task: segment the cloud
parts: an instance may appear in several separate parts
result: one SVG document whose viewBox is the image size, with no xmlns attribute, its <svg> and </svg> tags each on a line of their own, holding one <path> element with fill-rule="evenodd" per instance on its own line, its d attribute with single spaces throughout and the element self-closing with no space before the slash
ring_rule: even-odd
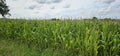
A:
<svg viewBox="0 0 120 56">
<path fill-rule="evenodd" d="M 114 0 L 100 0 L 99 2 L 105 3 L 106 4 L 110 4 L 116 1 Z"/>
<path fill-rule="evenodd" d="M 11 0 L 14 1 L 19 1 L 17 0 Z"/>
<path fill-rule="evenodd" d="M 64 6 L 62 7 L 64 8 L 70 8 L 70 5 L 66 5 Z"/>
<path fill-rule="evenodd" d="M 52 8 L 51 6 L 51 9 L 55 9 L 54 5 Z"/>
<path fill-rule="evenodd" d="M 26 6 L 25 9 L 33 10 L 36 9 L 34 10 L 38 9 L 36 10 L 40 9 L 39 10 L 45 6 L 41 5 L 37 5 L 33 4 L 35 5 Z"/>
<path fill-rule="evenodd" d="M 64 16 L 62 17 L 71 16 L 75 17 L 77 16 L 85 18 L 94 16 L 98 16 L 98 17 L 102 16 L 106 17 L 105 16 L 111 17 L 116 16 L 120 18 L 120 0 L 100 0 L 96 2 L 96 0 L 13 0 L 15 1 L 11 0 L 6 0 L 8 5 L 9 5 L 10 9 L 10 13 L 12 14 L 12 17 L 35 17 L 33 18 L 40 17 L 55 17 Z"/>
<path fill-rule="evenodd" d="M 28 7 L 28 9 L 35 9 L 36 7 L 36 5 L 31 5 L 33 6 Z"/>
<path fill-rule="evenodd" d="M 63 1 L 64 0 L 35 0 L 37 3 L 42 4 L 48 4 L 55 3 L 59 3 Z"/>
<path fill-rule="evenodd" d="M 53 3 L 58 3 L 64 1 L 62 0 L 52 0 Z"/>
<path fill-rule="evenodd" d="M 105 4 L 110 4 L 116 1 L 117 0 L 98 0 L 95 2 Z"/>
<path fill-rule="evenodd" d="M 120 0 L 115 0 L 113 3 L 109 4 L 109 6 L 101 8 L 100 11 L 101 13 L 105 13 L 116 12 L 120 12 Z"/>
<path fill-rule="evenodd" d="M 120 15 L 120 0 L 115 0 L 115 1 L 108 4 L 109 3 L 101 3 L 97 2 L 99 3 L 95 5 L 98 5 L 97 10 L 99 10 L 95 13 L 99 14 L 97 15 L 103 18 L 108 17 L 115 18 L 116 17 L 120 18 L 120 16 L 117 15 Z"/>
<path fill-rule="evenodd" d="M 26 9 L 31 9 L 29 10 L 38 9 L 36 10 L 41 9 L 56 9 L 57 8 L 57 4 L 58 5 L 64 0 L 30 0 L 26 2 L 25 10 Z M 61 7 L 66 8 L 70 7 L 71 6 L 64 4 L 66 5 L 60 5 L 59 7 L 63 6 Z M 31 4 L 31 2 L 32 2 L 32 3 Z M 49 4 L 49 5 L 48 6 L 48 4 Z"/>
</svg>

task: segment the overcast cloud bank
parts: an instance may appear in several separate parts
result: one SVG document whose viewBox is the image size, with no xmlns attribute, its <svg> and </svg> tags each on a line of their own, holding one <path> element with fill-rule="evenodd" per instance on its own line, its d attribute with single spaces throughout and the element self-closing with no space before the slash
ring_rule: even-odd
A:
<svg viewBox="0 0 120 56">
<path fill-rule="evenodd" d="M 115 17 L 120 18 L 120 0 L 97 0 L 99 1 L 93 0 L 7 0 L 7 4 L 9 5 L 11 11 L 9 12 L 13 15 L 10 17 L 20 18 L 18 17 L 34 18 L 45 17 L 49 18 L 54 17 L 78 17 L 89 18 L 95 16 L 101 18 L 99 17 L 103 18 L 106 17 L 117 18 Z"/>
</svg>

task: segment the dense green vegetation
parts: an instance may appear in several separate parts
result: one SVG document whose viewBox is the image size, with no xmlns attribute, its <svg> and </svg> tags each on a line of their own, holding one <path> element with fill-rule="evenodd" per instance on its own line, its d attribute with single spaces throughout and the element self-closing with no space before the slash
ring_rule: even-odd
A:
<svg viewBox="0 0 120 56">
<path fill-rule="evenodd" d="M 10 9 L 9 8 L 7 4 L 6 6 L 6 0 L 0 0 L 0 13 L 3 18 L 7 17 L 5 16 L 7 15 L 11 16 L 10 12 L 9 14 Z"/>
<path fill-rule="evenodd" d="M 12 20 L 6 19 L 2 19 L 4 20 L 0 20 L 0 54 L 1 56 L 5 55 L 16 56 L 119 56 L 120 54 L 120 21 L 110 20 L 56 20 L 58 21 L 50 20 L 18 20 L 10 19 Z M 2 48 L 2 47 L 6 47 L 7 48 Z"/>
</svg>

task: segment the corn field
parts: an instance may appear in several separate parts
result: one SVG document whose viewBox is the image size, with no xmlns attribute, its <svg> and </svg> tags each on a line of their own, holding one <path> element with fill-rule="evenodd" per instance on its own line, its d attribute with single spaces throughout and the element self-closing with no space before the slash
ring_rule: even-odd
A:
<svg viewBox="0 0 120 56">
<path fill-rule="evenodd" d="M 60 20 L 56 21 L 52 20 L 24 20 L 6 19 L 4 20 L 0 20 L 0 40 L 1 38 L 6 39 L 11 39 L 11 40 L 20 42 L 25 43 L 29 46 L 28 47 L 33 45 L 38 47 L 39 49 L 43 50 L 49 48 L 50 48 L 54 51 L 56 50 L 61 51 L 63 51 L 67 54 L 64 56 L 119 56 L 120 54 L 120 21 L 110 20 Z"/>
</svg>

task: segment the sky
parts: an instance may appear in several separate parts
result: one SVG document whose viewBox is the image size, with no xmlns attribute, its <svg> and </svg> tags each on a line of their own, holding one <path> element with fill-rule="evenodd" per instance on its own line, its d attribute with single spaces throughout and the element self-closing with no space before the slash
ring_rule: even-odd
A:
<svg viewBox="0 0 120 56">
<path fill-rule="evenodd" d="M 104 17 L 113 18 L 120 18 L 120 0 L 6 0 L 7 4 L 8 5 L 10 9 L 10 13 L 13 15 L 9 17 L 14 18 L 56 18 L 54 17 L 59 18 L 81 18 L 79 19 L 84 18 L 90 18 L 95 16 L 99 18 L 106 18 Z"/>
</svg>

